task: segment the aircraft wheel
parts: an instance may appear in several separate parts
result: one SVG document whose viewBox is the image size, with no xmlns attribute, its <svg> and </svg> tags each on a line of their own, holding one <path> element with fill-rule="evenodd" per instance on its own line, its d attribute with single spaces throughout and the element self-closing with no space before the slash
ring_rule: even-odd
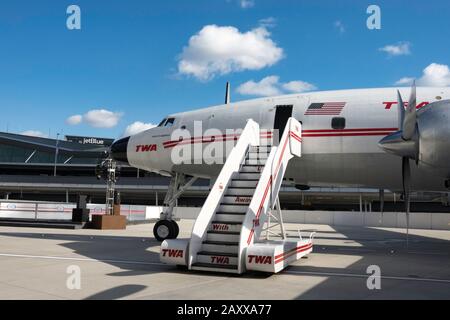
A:
<svg viewBox="0 0 450 320">
<path fill-rule="evenodd" d="M 153 232 L 156 239 L 161 242 L 167 239 L 175 239 L 175 235 L 177 230 L 173 222 L 169 220 L 159 220 L 155 225 L 153 229 Z"/>
<path fill-rule="evenodd" d="M 172 222 L 174 229 L 174 233 L 173 238 L 170 239 L 176 239 L 178 237 L 179 233 L 179 227 L 177 223 L 178 222 L 176 222 L 173 220 L 170 221 Z"/>
</svg>

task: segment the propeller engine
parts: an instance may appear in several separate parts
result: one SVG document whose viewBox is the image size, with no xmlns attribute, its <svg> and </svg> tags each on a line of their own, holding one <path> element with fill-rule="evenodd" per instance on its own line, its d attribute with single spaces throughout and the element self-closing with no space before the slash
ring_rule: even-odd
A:
<svg viewBox="0 0 450 320">
<path fill-rule="evenodd" d="M 379 146 L 386 152 L 396 155 L 402 158 L 402 181 L 407 227 L 407 244 L 409 239 L 410 197 L 411 175 L 410 161 L 414 160 L 416 164 L 430 169 L 432 173 L 444 178 L 450 177 L 449 167 L 450 159 L 450 153 L 448 152 L 450 145 L 449 139 L 450 135 L 450 100 L 434 102 L 418 110 L 417 109 L 416 86 L 414 81 L 412 86 L 409 101 L 406 108 L 401 95 L 398 90 L 398 123 L 399 131 L 389 135 L 384 138 L 379 142 Z"/>
<path fill-rule="evenodd" d="M 384 138 L 379 142 L 379 146 L 385 151 L 402 157 L 402 176 L 403 194 L 404 198 L 407 227 L 407 245 L 409 245 L 409 226 L 410 204 L 410 182 L 411 178 L 410 159 L 418 161 L 419 145 L 417 122 L 417 112 L 416 108 L 417 104 L 415 82 L 412 87 L 409 101 L 405 111 L 405 109 L 402 97 L 399 91 L 397 91 L 398 97 L 398 122 L 399 131 L 396 132 Z"/>
</svg>

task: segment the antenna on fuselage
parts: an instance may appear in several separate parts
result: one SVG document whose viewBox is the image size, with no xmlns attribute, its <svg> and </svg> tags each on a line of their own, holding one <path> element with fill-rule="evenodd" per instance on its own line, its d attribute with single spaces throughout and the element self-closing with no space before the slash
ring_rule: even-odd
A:
<svg viewBox="0 0 450 320">
<path fill-rule="evenodd" d="M 227 82 L 226 85 L 225 103 L 226 104 L 230 104 L 231 100 L 230 99 L 230 82 Z"/>
</svg>

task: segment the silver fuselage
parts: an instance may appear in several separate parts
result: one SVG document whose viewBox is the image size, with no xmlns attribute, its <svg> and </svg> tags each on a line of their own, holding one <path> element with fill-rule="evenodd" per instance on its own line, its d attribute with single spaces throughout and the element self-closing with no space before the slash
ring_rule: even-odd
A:
<svg viewBox="0 0 450 320">
<path fill-rule="evenodd" d="M 285 178 L 296 184 L 312 186 L 340 186 L 380 188 L 397 191 L 402 189 L 401 167 L 402 162 L 400 157 L 386 153 L 378 147 L 378 143 L 382 138 L 398 129 L 398 113 L 396 103 L 396 88 L 383 88 L 381 89 L 364 89 L 318 92 L 249 100 L 192 111 L 174 114 L 169 117 L 176 119 L 171 127 L 157 127 L 131 137 L 129 141 L 127 152 L 130 165 L 146 170 L 166 174 L 172 172 L 181 172 L 189 175 L 212 178 L 218 175 L 221 165 L 193 164 L 174 165 L 172 158 L 173 148 L 168 148 L 168 141 L 175 140 L 171 133 L 181 128 L 194 133 L 194 121 L 201 121 L 203 132 L 213 128 L 225 133 L 227 129 L 243 128 L 249 118 L 259 123 L 261 128 L 270 130 L 274 129 L 276 106 L 293 105 L 292 116 L 303 124 L 303 157 L 294 159 L 290 162 Z M 429 191 L 445 191 L 444 182 L 449 176 L 449 168 L 437 172 L 420 165 L 412 165 L 412 190 Z M 450 98 L 450 88 L 429 88 L 417 87 L 418 106 Z M 304 115 L 312 103 L 329 103 L 332 102 L 345 102 L 345 106 L 339 115 Z M 345 129 L 339 130 L 333 129 L 331 123 L 334 117 L 345 117 Z M 136 152 L 139 145 L 155 145 L 146 152 Z M 409 88 L 400 89 L 403 96 L 409 96 Z M 206 148 L 205 144 L 200 143 L 200 148 Z M 450 137 L 447 145 L 450 151 Z M 443 141 L 443 148 L 447 147 Z"/>
</svg>

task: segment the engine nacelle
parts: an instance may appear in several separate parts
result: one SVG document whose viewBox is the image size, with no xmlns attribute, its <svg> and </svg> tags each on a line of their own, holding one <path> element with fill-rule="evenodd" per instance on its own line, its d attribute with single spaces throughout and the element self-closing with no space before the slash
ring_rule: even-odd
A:
<svg viewBox="0 0 450 320">
<path fill-rule="evenodd" d="M 450 162 L 450 100 L 446 100 L 433 103 L 419 110 L 417 120 L 419 136 L 419 165 L 427 168 L 446 178 L 450 178 L 450 170 L 448 169 Z"/>
</svg>

